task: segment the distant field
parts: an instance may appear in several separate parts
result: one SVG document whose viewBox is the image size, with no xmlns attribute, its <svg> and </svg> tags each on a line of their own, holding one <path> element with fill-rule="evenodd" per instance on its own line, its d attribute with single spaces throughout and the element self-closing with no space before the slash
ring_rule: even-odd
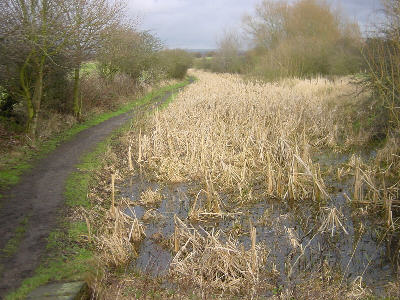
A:
<svg viewBox="0 0 400 300">
<path fill-rule="evenodd" d="M 89 61 L 91 62 L 86 62 L 82 64 L 81 70 L 82 74 L 90 75 L 95 73 L 97 71 L 97 67 L 98 63 L 94 61 Z"/>
</svg>

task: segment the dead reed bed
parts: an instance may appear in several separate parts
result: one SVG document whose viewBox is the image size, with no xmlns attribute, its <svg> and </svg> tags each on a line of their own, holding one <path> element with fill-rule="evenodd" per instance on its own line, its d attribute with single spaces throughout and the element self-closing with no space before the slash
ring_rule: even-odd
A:
<svg viewBox="0 0 400 300">
<path fill-rule="evenodd" d="M 314 260 L 310 254 L 320 240 L 335 239 L 353 234 L 340 207 L 331 201 L 332 181 L 351 183 L 346 195 L 350 203 L 372 207 L 371 203 L 384 212 L 384 220 L 391 229 L 397 226 L 393 210 L 397 204 L 397 184 L 395 170 L 398 166 L 395 147 L 391 146 L 380 150 L 374 160 L 367 160 L 359 154 L 351 155 L 345 162 L 327 168 L 314 158 L 325 151 L 340 152 L 349 145 L 362 144 L 365 138 L 352 130 L 347 116 L 337 116 L 348 103 L 348 95 L 355 91 L 348 79 L 331 81 L 320 78 L 309 80 L 284 80 L 274 83 L 248 82 L 235 75 L 206 73 L 199 71 L 191 71 L 199 79 L 180 93 L 166 109 L 158 111 L 135 124 L 135 129 L 121 138 L 119 152 L 111 160 L 124 175 L 139 174 L 140 178 L 165 184 L 186 182 L 192 185 L 187 219 L 175 218 L 175 234 L 163 244 L 170 247 L 174 257 L 170 266 L 170 279 L 179 282 L 179 289 L 187 285 L 194 286 L 196 296 L 217 295 L 228 298 L 233 294 L 262 299 L 260 288 L 283 299 L 324 299 L 331 296 L 335 299 L 357 299 L 369 294 L 361 278 L 351 284 L 342 284 L 342 274 L 322 259 L 319 268 L 312 269 L 311 264 Z M 96 217 L 89 217 L 89 227 L 96 228 L 96 234 L 91 237 L 107 266 L 122 266 L 135 256 L 136 246 L 144 236 L 144 227 L 142 223 L 157 218 L 156 212 L 164 197 L 161 191 L 148 188 L 136 201 L 147 210 L 142 219 L 131 218 L 119 212 L 119 207 L 124 209 L 130 205 L 113 198 L 113 189 L 108 188 L 105 197 L 111 197 L 111 208 L 102 212 L 103 224 L 95 223 Z M 281 214 L 274 211 L 274 201 L 256 221 L 254 226 L 269 226 L 274 235 L 281 238 L 280 243 L 266 245 L 256 240 L 256 228 L 243 223 L 244 218 L 250 218 L 248 207 L 272 199 L 286 205 Z M 278 268 L 270 251 L 283 251 L 289 251 L 285 261 L 285 269 Z M 120 284 L 125 287 L 140 281 L 126 275 Z M 218 227 L 217 222 L 233 220 L 229 228 Z M 284 286 L 277 285 L 277 278 L 287 278 Z M 300 215 L 302 207 L 312 213 Z M 246 246 L 238 242 L 247 239 Z M 314 282 L 311 288 L 307 276 Z M 296 221 L 303 228 L 299 231 Z"/>
<path fill-rule="evenodd" d="M 268 196 L 287 201 L 310 200 L 322 207 L 330 200 L 323 178 L 329 170 L 321 170 L 321 166 L 313 159 L 314 154 L 325 151 L 350 151 L 351 147 L 368 147 L 368 142 L 372 133 L 362 129 L 355 130 L 355 116 L 370 112 L 350 112 L 369 95 L 357 94 L 357 87 L 351 84 L 351 79 L 344 78 L 334 81 L 318 78 L 308 80 L 288 79 L 273 83 L 247 82 L 238 76 L 229 74 L 212 74 L 199 71 L 192 71 L 199 80 L 177 96 L 174 102 L 164 111 L 155 113 L 141 131 L 133 134 L 132 139 L 135 159 L 141 168 L 153 171 L 153 175 L 159 180 L 170 182 L 190 181 L 200 183 L 203 189 L 194 203 L 192 218 L 197 218 L 202 214 L 221 214 L 227 206 L 223 199 L 240 204 L 255 202 Z M 384 216 L 381 220 L 394 230 L 399 228 L 395 219 L 399 214 L 399 176 L 398 171 L 400 163 L 399 138 L 393 135 L 377 153 L 374 159 L 362 158 L 357 152 L 337 170 L 338 181 L 342 177 L 351 176 L 354 181 L 354 191 L 347 196 L 351 200 L 362 205 L 373 205 L 372 210 Z"/>
<path fill-rule="evenodd" d="M 310 81 L 298 80 L 288 80 L 278 83 L 245 82 L 239 76 L 223 74 L 211 74 L 198 71 L 193 73 L 199 80 L 183 91 L 168 108 L 151 116 L 143 129 L 139 132 L 132 134 L 135 160 L 142 168 L 153 171 L 153 175 L 159 180 L 170 182 L 188 181 L 201 183 L 206 197 L 205 203 L 195 203 L 209 213 L 220 213 L 223 206 L 221 202 L 221 194 L 230 195 L 229 200 L 238 203 L 248 203 L 265 196 L 288 200 L 306 199 L 316 201 L 324 200 L 328 197 L 319 165 L 312 162 L 311 153 L 315 148 L 330 144 L 335 145 L 338 141 L 334 112 L 327 110 L 326 102 L 335 98 L 349 88 L 348 82 L 332 82 L 321 79 L 315 79 Z"/>
<path fill-rule="evenodd" d="M 167 184 L 181 182 L 198 183 L 198 190 L 193 194 L 188 219 L 193 222 L 227 216 L 234 217 L 244 213 L 243 207 L 268 199 L 275 199 L 295 207 L 307 206 L 314 211 L 314 229 L 307 228 L 310 220 L 306 218 L 304 230 L 313 236 L 325 233 L 333 238 L 338 233 L 348 235 L 344 214 L 331 202 L 331 187 L 326 185 L 326 179 L 332 180 L 337 170 L 337 181 L 347 178 L 354 181 L 354 192 L 347 195 L 348 201 L 364 203 L 368 197 L 376 199 L 386 212 L 387 224 L 394 227 L 392 208 L 396 200 L 394 195 L 392 200 L 385 200 L 394 187 L 376 187 L 377 170 L 376 164 L 364 163 L 359 155 L 354 155 L 343 164 L 339 162 L 338 170 L 321 166 L 314 157 L 326 151 L 335 153 L 349 150 L 351 146 L 364 144 L 369 139 L 363 132 L 354 130 L 353 121 L 346 109 L 364 95 L 356 97 L 356 88 L 348 78 L 332 81 L 321 78 L 308 80 L 288 79 L 273 83 L 244 81 L 240 76 L 228 74 L 213 74 L 200 71 L 191 71 L 199 80 L 182 91 L 165 110 L 157 111 L 146 120 L 139 129 L 130 133 L 130 153 L 137 169 L 154 179 Z M 176 235 L 184 235 L 174 241 L 175 257 L 171 267 L 172 273 L 176 279 L 192 278 L 198 287 L 224 292 L 240 293 L 243 286 L 257 286 L 258 277 L 248 269 L 230 269 L 230 262 L 238 267 L 250 260 L 235 242 L 223 240 L 217 232 L 200 234 L 188 223 L 178 222 Z M 287 236 L 298 256 L 289 269 L 289 278 L 303 256 L 305 245 L 293 238 L 288 230 Z M 244 232 L 240 223 L 237 231 Z M 263 220 L 266 224 L 274 220 Z M 243 259 L 240 264 L 234 260 Z"/>
</svg>

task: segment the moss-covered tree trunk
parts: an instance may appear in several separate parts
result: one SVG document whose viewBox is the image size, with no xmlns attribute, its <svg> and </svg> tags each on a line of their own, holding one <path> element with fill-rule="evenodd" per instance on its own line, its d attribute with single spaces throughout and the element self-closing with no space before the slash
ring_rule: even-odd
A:
<svg viewBox="0 0 400 300">
<path fill-rule="evenodd" d="M 25 101 L 26 113 L 26 133 L 30 132 L 31 128 L 32 121 L 34 113 L 34 111 L 31 94 L 29 87 L 27 82 L 28 82 L 26 74 L 27 63 L 26 61 L 20 71 L 20 84 L 22 88 L 24 101 Z"/>
<path fill-rule="evenodd" d="M 43 56 L 38 67 L 37 77 L 35 83 L 34 89 L 34 93 L 32 99 L 33 109 L 34 111 L 32 119 L 29 133 L 31 137 L 36 137 L 37 131 L 37 127 L 41 105 L 43 95 L 43 91 L 44 67 L 45 58 Z"/>
<path fill-rule="evenodd" d="M 81 111 L 80 94 L 80 63 L 74 70 L 74 80 L 73 99 L 73 110 L 74 116 L 78 119 L 80 119 L 81 115 Z"/>
<path fill-rule="evenodd" d="M 35 81 L 33 88 L 29 86 L 30 79 L 27 73 L 28 63 L 29 65 L 30 56 L 26 61 L 22 67 L 20 71 L 20 82 L 22 89 L 25 102 L 26 110 L 26 132 L 33 141 L 36 137 L 37 131 L 37 127 L 43 94 L 44 74 L 44 70 L 45 58 L 44 56 L 40 58 L 38 65 L 36 64 L 37 67 L 34 73 L 36 75 L 34 79 Z M 34 90 L 32 95 L 31 90 Z"/>
</svg>

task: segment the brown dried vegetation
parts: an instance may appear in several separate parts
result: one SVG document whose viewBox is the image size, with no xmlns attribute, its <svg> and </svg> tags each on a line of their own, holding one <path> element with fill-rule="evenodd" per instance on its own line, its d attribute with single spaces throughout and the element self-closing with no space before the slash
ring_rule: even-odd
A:
<svg viewBox="0 0 400 300">
<path fill-rule="evenodd" d="M 357 299 L 373 294 L 365 285 L 362 277 L 346 282 L 347 267 L 342 274 L 322 258 L 319 267 L 298 274 L 296 270 L 307 264 L 307 257 L 314 241 L 321 237 L 336 239 L 349 233 L 346 217 L 332 199 L 331 178 L 340 183 L 351 183 L 347 199 L 354 209 L 353 216 L 383 212 L 384 218 L 375 218 L 386 232 L 397 232 L 395 212 L 398 191 L 394 169 L 399 163 L 391 140 L 377 153 L 376 158 L 363 159 L 360 154 L 348 155 L 349 149 L 357 145 L 366 145 L 371 140 L 353 128 L 349 114 L 340 115 L 351 101 L 360 101 L 368 95 L 362 94 L 353 99 L 355 88 L 348 79 L 331 81 L 321 78 L 309 80 L 290 79 L 274 83 L 246 82 L 236 75 L 214 74 L 195 71 L 198 81 L 180 93 L 168 108 L 150 115 L 125 137 L 119 147 L 119 159 L 115 158 L 118 167 L 125 175 L 137 173 L 147 180 L 155 180 L 165 185 L 182 182 L 196 183 L 191 195 L 187 219 L 175 218 L 175 233 L 168 239 L 160 242 L 173 253 L 168 280 L 179 284 L 171 295 L 159 286 L 159 279 L 131 278 L 128 271 L 123 278 L 108 274 L 119 283 L 103 281 L 103 286 L 116 286 L 120 289 L 138 289 L 145 282 L 165 298 L 186 299 L 196 295 L 200 298 L 214 297 L 227 298 L 241 295 L 256 298 L 268 295 L 282 299 Z M 128 218 L 120 213 L 107 212 L 109 223 L 101 231 L 103 236 L 95 239 L 110 265 L 125 265 L 136 243 L 143 235 L 143 228 L 139 220 Z M 278 269 L 269 255 L 280 246 L 262 243 L 256 236 L 256 227 L 245 225 L 238 219 L 247 213 L 246 207 L 270 201 L 273 205 L 262 212 L 254 226 L 268 226 L 284 238 L 288 248 L 284 271 Z M 148 209 L 141 221 L 151 220 L 163 198 L 162 192 L 151 187 L 137 201 Z M 326 166 L 315 159 L 325 151 L 344 154 L 344 162 Z M 275 215 L 274 206 L 275 202 L 286 203 L 291 210 L 285 214 Z M 225 219 L 235 220 L 227 231 L 209 225 Z M 302 238 L 290 223 L 295 218 L 307 231 Z M 308 207 L 314 212 L 306 218 L 301 213 L 301 207 Z M 288 282 L 284 287 L 277 284 L 284 272 Z M 135 228 L 137 238 L 132 241 L 130 228 Z M 122 209 L 130 203 L 119 204 Z M 248 244 L 241 242 L 247 236 Z M 109 250 L 112 243 L 115 249 Z"/>
</svg>

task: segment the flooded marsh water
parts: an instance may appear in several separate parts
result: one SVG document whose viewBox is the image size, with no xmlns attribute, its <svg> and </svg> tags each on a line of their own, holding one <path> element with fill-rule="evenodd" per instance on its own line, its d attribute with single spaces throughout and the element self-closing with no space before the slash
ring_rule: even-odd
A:
<svg viewBox="0 0 400 300">
<path fill-rule="evenodd" d="M 385 238 L 381 231 L 376 230 L 368 216 L 360 209 L 351 205 L 343 194 L 350 194 L 352 188 L 350 179 L 337 184 L 330 183 L 330 199 L 323 207 L 315 208 L 306 202 L 291 207 L 281 201 L 266 198 L 254 204 L 235 208 L 240 214 L 209 218 L 205 221 L 190 221 L 188 216 L 198 188 L 195 184 L 182 183 L 170 185 L 162 185 L 155 182 L 147 181 L 139 176 L 134 176 L 121 189 L 121 196 L 130 199 L 131 205 L 124 210 L 125 214 L 139 219 L 144 223 L 146 236 L 140 245 L 139 255 L 131 267 L 157 277 L 168 275 L 170 264 L 174 256 L 171 246 L 171 239 L 175 230 L 175 216 L 186 223 L 206 231 L 219 230 L 224 233 L 221 238 L 232 236 L 247 250 L 252 246 L 249 234 L 252 225 L 256 228 L 256 240 L 268 249 L 268 258 L 265 268 L 269 270 L 274 269 L 277 274 L 276 286 L 284 286 L 294 283 L 305 274 L 323 273 L 326 269 L 340 275 L 342 284 L 347 284 L 362 277 L 363 282 L 377 294 L 383 293 L 385 285 L 393 279 L 395 275 L 387 253 Z M 160 204 L 149 207 L 140 202 L 141 194 L 149 189 L 158 192 L 162 195 Z"/>
</svg>

